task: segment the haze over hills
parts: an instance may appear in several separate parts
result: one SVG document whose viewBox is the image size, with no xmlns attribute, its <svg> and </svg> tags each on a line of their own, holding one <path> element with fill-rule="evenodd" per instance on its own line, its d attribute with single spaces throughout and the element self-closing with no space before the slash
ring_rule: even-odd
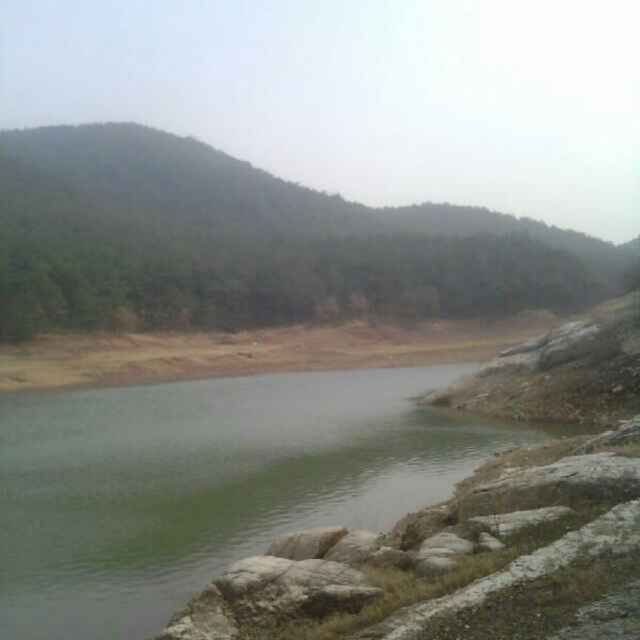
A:
<svg viewBox="0 0 640 640">
<path fill-rule="evenodd" d="M 335 318 L 365 311 L 409 317 L 503 314 L 530 307 L 573 309 L 618 292 L 634 252 L 582 234 L 480 208 L 437 204 L 375 209 L 284 181 L 197 141 L 134 124 L 103 124 L 0 132 L 0 295 L 6 312 L 0 322 L 0 339 L 16 339 L 49 328 L 227 328 Z"/>
</svg>

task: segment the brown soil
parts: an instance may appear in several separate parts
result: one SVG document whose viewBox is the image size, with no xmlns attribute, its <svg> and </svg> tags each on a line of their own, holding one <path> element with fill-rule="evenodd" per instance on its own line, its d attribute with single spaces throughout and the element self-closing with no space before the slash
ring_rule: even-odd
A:
<svg viewBox="0 0 640 640">
<path fill-rule="evenodd" d="M 118 386 L 155 382 L 272 372 L 384 367 L 420 366 L 433 364 L 482 361 L 491 358 L 500 350 L 548 330 L 557 320 L 551 313 L 529 313 L 506 320 L 433 321 L 409 327 L 363 320 L 336 326 L 302 326 L 238 332 L 234 334 L 210 333 L 84 334 L 52 334 L 40 336 L 26 345 L 0 347 L 0 392 L 83 386 Z"/>
</svg>

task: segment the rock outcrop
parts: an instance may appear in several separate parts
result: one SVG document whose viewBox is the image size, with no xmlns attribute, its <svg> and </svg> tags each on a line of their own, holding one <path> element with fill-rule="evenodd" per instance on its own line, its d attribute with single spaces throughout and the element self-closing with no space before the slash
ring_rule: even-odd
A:
<svg viewBox="0 0 640 640">
<path fill-rule="evenodd" d="M 478 516 L 470 518 L 470 521 L 486 526 L 495 534 L 508 537 L 521 530 L 530 527 L 554 521 L 572 514 L 574 511 L 567 507 L 558 506 L 556 507 L 547 507 L 530 510 L 525 510 L 502 514 L 495 514 L 484 516 Z"/>
<path fill-rule="evenodd" d="M 640 412 L 640 325 L 637 321 L 637 307 L 631 295 L 603 308 L 594 309 L 591 317 L 560 325 L 545 335 L 505 350 L 471 376 L 458 380 L 447 388 L 426 394 L 420 401 L 425 404 L 518 421 L 538 421 L 606 425 Z"/>
<path fill-rule="evenodd" d="M 590 321 L 586 320 L 567 323 L 553 330 L 546 335 L 508 349 L 501 352 L 498 357 L 489 363 L 479 372 L 479 376 L 485 376 L 500 370 L 546 370 L 556 366 L 570 362 L 591 353 L 602 330 L 598 325 Z M 609 348 L 614 352 L 618 348 L 612 342 Z"/>
<path fill-rule="evenodd" d="M 636 460 L 622 457 L 617 457 L 610 453 L 601 453 L 566 457 L 553 464 L 516 470 L 503 479 L 474 487 L 459 500 L 459 513 L 464 517 L 510 512 L 515 508 L 534 509 L 551 504 L 570 506 L 574 498 L 618 502 L 640 497 L 640 466 Z"/>
</svg>

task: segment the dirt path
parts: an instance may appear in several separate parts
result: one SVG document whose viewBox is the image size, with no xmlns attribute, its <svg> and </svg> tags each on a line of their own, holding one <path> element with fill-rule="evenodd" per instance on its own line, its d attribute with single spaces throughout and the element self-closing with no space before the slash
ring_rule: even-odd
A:
<svg viewBox="0 0 640 640">
<path fill-rule="evenodd" d="M 0 392 L 85 386 L 120 386 L 143 383 L 272 372 L 384 367 L 419 366 L 434 364 L 479 361 L 493 357 L 498 350 L 545 331 L 557 320 L 550 313 L 526 313 L 504 321 L 471 320 L 467 321 L 433 321 L 409 328 L 396 325 L 357 321 L 337 326 L 306 327 L 302 326 L 241 332 L 234 334 L 210 333 L 189 333 L 44 335 L 23 346 L 0 346 Z"/>
</svg>

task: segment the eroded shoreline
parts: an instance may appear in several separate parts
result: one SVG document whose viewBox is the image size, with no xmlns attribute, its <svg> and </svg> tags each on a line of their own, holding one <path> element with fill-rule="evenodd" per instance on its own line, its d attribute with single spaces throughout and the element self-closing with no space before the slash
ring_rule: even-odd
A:
<svg viewBox="0 0 640 640">
<path fill-rule="evenodd" d="M 556 319 L 549 313 L 531 313 L 504 320 L 431 321 L 409 327 L 361 320 L 335 326 L 296 326 L 225 334 L 221 333 L 77 334 L 44 335 L 25 345 L 0 347 L 0 392 L 91 387 L 114 387 L 177 381 L 283 372 L 424 366 L 488 360 L 502 349 L 549 329 Z"/>
</svg>

